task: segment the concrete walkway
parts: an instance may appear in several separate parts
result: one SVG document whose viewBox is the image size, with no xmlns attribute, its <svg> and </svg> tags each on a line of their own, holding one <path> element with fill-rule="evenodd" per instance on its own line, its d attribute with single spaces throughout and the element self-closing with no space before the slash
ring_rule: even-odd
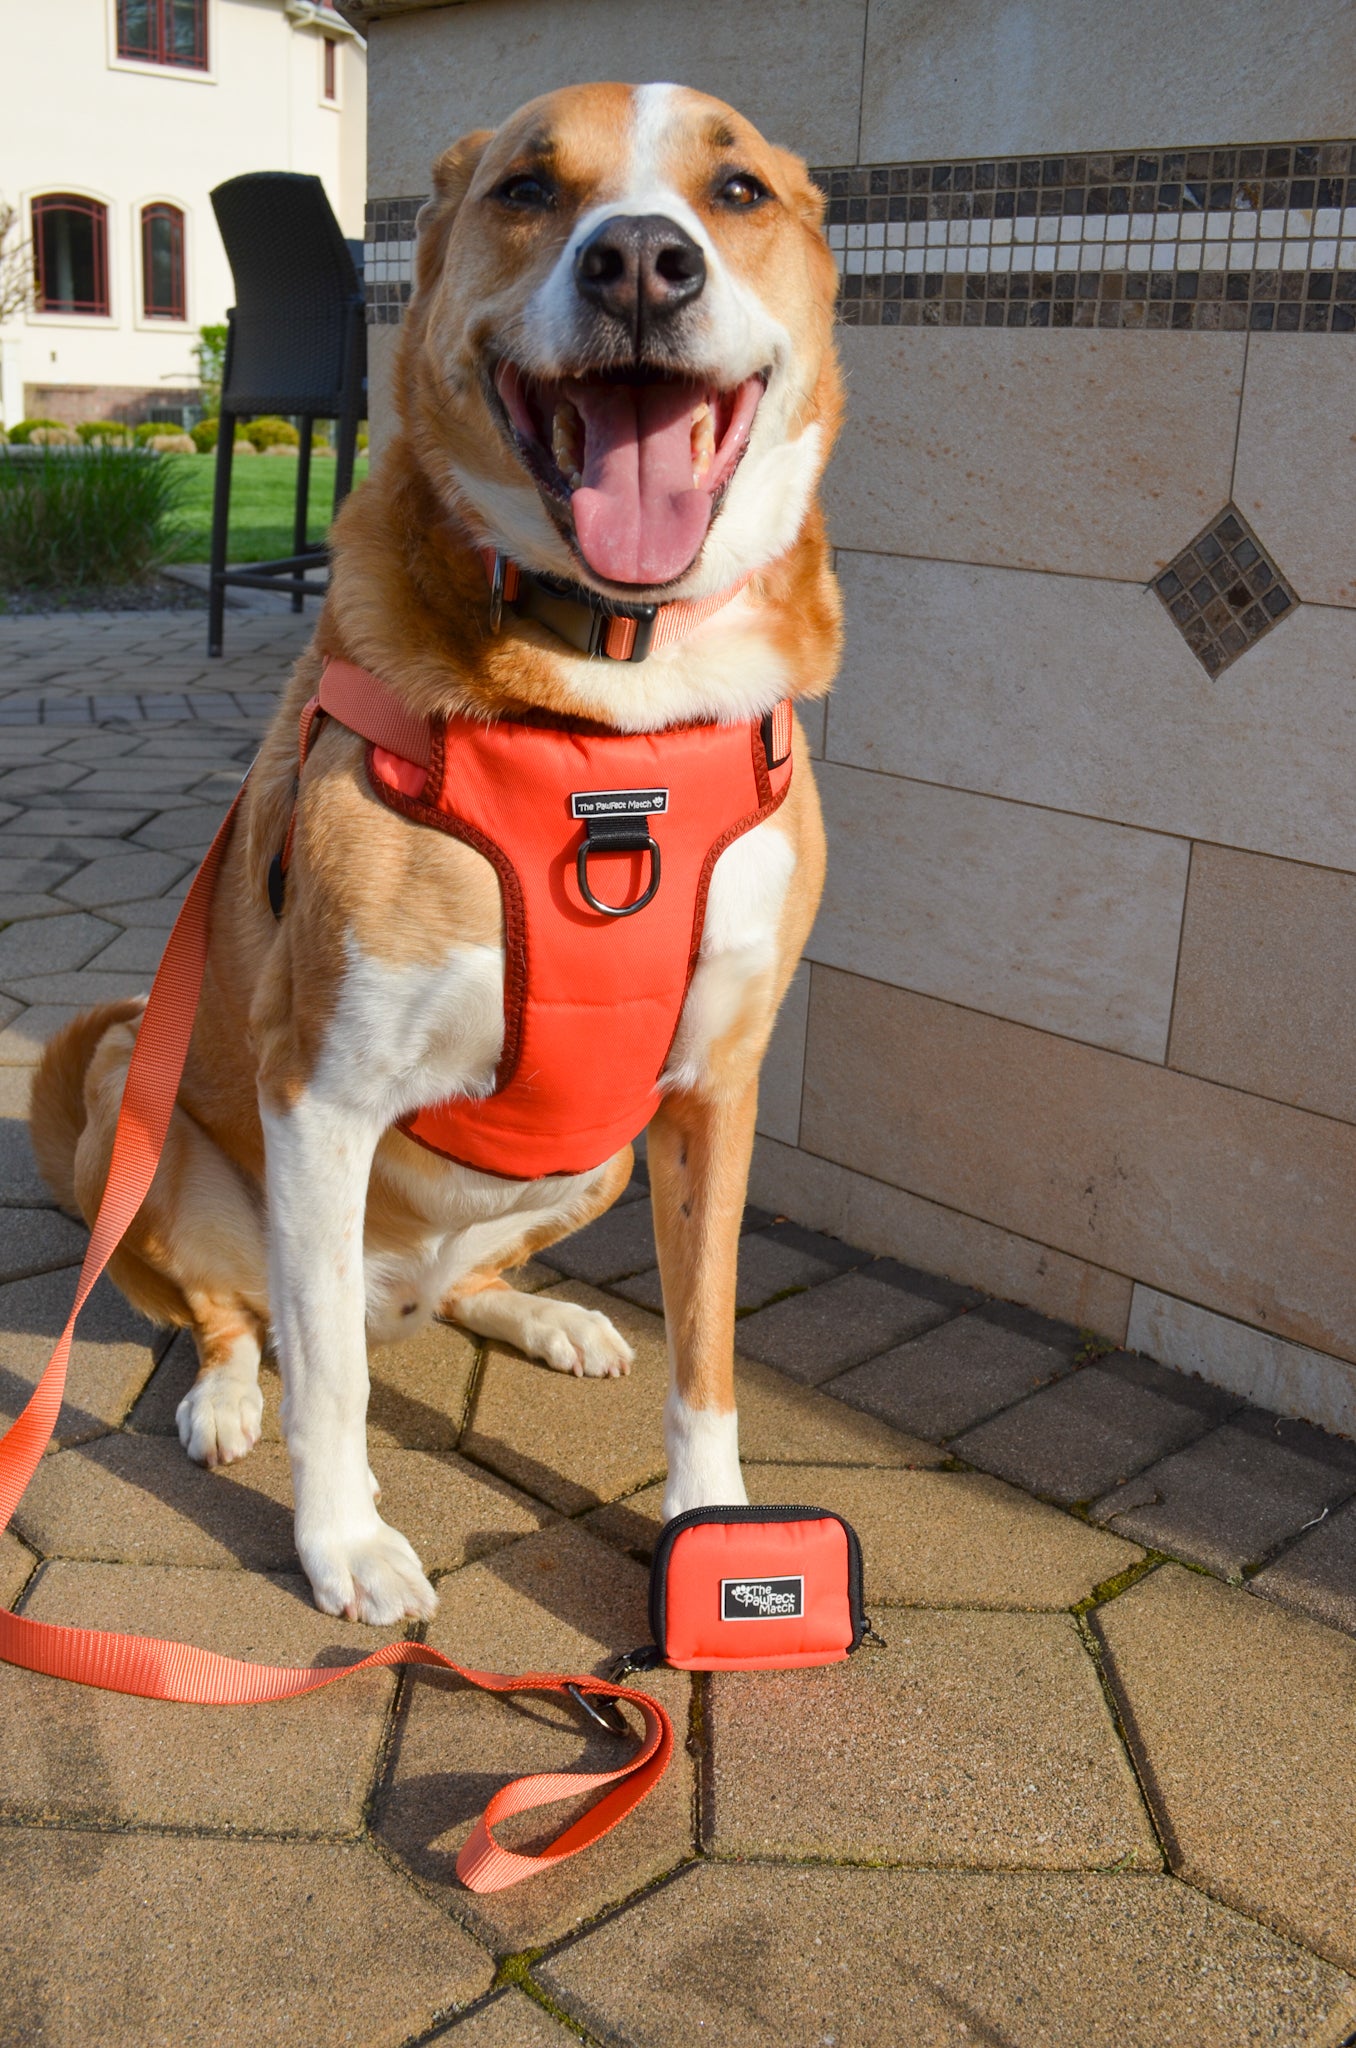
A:
<svg viewBox="0 0 1356 2048">
<path fill-rule="evenodd" d="M 1356 2042 L 1356 1449 L 1022 1311 L 751 1211 L 740 1269 L 741 1433 L 753 1498 L 838 1508 L 862 1534 L 869 1608 L 887 1645 L 820 1672 L 654 1679 L 686 1741 L 660 1791 L 597 1848 L 510 1893 L 475 1900 L 452 1877 L 456 1850 L 493 1786 L 524 1771 L 609 1765 L 614 1747 L 547 1700 L 506 1704 L 423 1677 L 371 1675 L 286 1707 L 218 1712 L 125 1700 L 0 1667 L 0 2039 L 63 2044 L 457 2043 L 457 2048 L 568 2048 L 568 2042 L 838 2048 L 984 2043 L 1031 2048 L 1216 2048 Z M 0 620 L 0 1421 L 16 1414 L 65 1316 L 84 1233 L 55 1212 L 32 1167 L 23 1122 L 29 1068 L 47 1034 L 81 1005 L 145 988 L 189 874 L 241 774 L 307 621 L 232 614 L 224 662 L 206 662 L 200 616 Z M 626 1382 L 576 1382 L 446 1328 L 373 1356 L 371 1441 L 385 1509 L 418 1547 L 442 1597 L 428 1639 L 473 1665 L 597 1669 L 647 1637 L 645 1563 L 658 1523 L 665 1360 L 646 1188 L 639 1179 L 618 1208 L 532 1269 L 525 1283 L 608 1308 L 639 1354 Z M 105 1286 L 85 1314 L 55 1449 L 0 1540 L 0 1596 L 39 1618 L 185 1638 L 269 1662 L 345 1661 L 382 1638 L 315 1613 L 295 1565 L 276 1376 L 267 1375 L 265 1439 L 246 1462 L 216 1475 L 189 1466 L 174 1435 L 174 1408 L 193 1371 L 189 1345 L 149 1329 Z"/>
</svg>

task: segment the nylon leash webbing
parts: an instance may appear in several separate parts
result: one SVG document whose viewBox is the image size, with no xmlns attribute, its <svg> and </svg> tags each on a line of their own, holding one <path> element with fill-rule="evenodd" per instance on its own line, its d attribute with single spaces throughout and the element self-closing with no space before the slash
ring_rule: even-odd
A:
<svg viewBox="0 0 1356 2048">
<path fill-rule="evenodd" d="M 573 1684 L 586 1694 L 631 1702 L 645 1718 L 644 1740 L 625 1765 L 613 1771 L 543 1773 L 515 1780 L 493 1795 L 457 1858 L 457 1875 L 477 1893 L 502 1890 L 590 1845 L 617 1824 L 660 1781 L 673 1753 L 673 1729 L 664 1707 L 647 1694 L 588 1675 L 532 1673 L 512 1676 L 462 1667 L 433 1647 L 412 1641 L 389 1644 L 350 1665 L 321 1669 L 262 1665 L 172 1641 L 42 1623 L 0 1609 L 0 1660 L 40 1673 L 143 1698 L 203 1705 L 256 1705 L 311 1693 L 354 1672 L 397 1665 L 428 1666 L 453 1672 L 474 1686 L 493 1692 L 559 1690 Z M 213 893 L 242 796 L 237 794 L 188 891 L 153 983 L 127 1074 L 107 1180 L 84 1259 L 70 1315 L 32 1396 L 0 1442 L 0 1531 L 7 1526 L 52 1437 L 60 1411 L 76 1319 L 149 1191 L 164 1145 L 192 1032 L 206 960 Z M 593 1791 L 603 1795 L 538 1854 L 517 1853 L 494 1840 L 493 1825 L 513 1814 Z"/>
</svg>

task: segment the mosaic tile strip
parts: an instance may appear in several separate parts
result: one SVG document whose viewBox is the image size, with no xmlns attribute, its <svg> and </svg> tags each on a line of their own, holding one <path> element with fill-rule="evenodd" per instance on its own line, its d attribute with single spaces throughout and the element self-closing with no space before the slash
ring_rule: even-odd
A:
<svg viewBox="0 0 1356 2048">
<path fill-rule="evenodd" d="M 1215 676 L 1297 609 L 1299 598 L 1237 508 L 1230 503 L 1155 580 L 1153 587 L 1192 651 L 1209 674 Z"/>
<path fill-rule="evenodd" d="M 1014 326 L 1329 332 L 1356 332 L 1356 140 L 819 169 L 812 173 L 828 198 L 828 236 L 841 272 L 839 315 L 846 324 Z M 366 245 L 369 323 L 398 323 L 411 291 L 414 226 L 422 195 L 370 201 Z"/>
<path fill-rule="evenodd" d="M 1334 141 L 1178 151 L 1126 152 L 815 170 L 828 199 L 828 235 L 842 274 L 840 316 L 847 324 L 1128 327 L 1356 332 L 1356 142 Z"/>
</svg>

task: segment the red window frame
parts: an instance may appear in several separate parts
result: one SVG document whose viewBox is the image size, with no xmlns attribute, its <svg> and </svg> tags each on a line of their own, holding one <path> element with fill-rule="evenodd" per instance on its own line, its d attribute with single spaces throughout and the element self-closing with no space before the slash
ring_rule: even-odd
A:
<svg viewBox="0 0 1356 2048">
<path fill-rule="evenodd" d="M 209 0 L 140 0 L 134 17 L 130 0 L 117 0 L 117 51 L 120 58 L 173 68 L 204 70 L 209 69 L 207 8 Z"/>
<path fill-rule="evenodd" d="M 39 312 L 109 317 L 107 241 L 107 208 L 101 203 L 74 193 L 47 193 L 32 200 L 32 240 Z M 59 295 L 60 279 L 52 274 L 56 264 L 49 262 L 49 219 L 62 211 L 89 219 L 92 225 L 92 297 L 85 298 Z"/>
<path fill-rule="evenodd" d="M 337 39 L 330 37 L 323 37 L 323 97 L 326 102 L 337 103 L 338 96 L 337 83 Z"/>
<path fill-rule="evenodd" d="M 142 208 L 142 290 L 143 316 L 148 319 L 186 320 L 184 213 L 168 202 L 156 202 Z M 154 302 L 155 291 L 152 234 L 155 227 L 163 223 L 169 227 L 171 271 L 169 301 L 163 304 Z"/>
</svg>

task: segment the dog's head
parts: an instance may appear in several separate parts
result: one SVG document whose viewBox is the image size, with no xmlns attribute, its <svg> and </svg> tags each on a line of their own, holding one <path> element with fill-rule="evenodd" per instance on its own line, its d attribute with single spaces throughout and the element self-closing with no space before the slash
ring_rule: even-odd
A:
<svg viewBox="0 0 1356 2048">
<path fill-rule="evenodd" d="M 836 270 L 820 230 L 823 200 L 798 159 L 773 146 L 723 102 L 674 85 L 586 85 L 531 101 L 496 131 L 467 136 L 437 162 L 434 194 L 419 220 L 416 291 L 403 338 L 398 387 L 406 433 L 432 483 L 485 543 L 525 564 L 619 597 L 646 598 L 713 593 L 783 554 L 798 534 L 837 426 L 840 397 L 831 339 Z"/>
</svg>

